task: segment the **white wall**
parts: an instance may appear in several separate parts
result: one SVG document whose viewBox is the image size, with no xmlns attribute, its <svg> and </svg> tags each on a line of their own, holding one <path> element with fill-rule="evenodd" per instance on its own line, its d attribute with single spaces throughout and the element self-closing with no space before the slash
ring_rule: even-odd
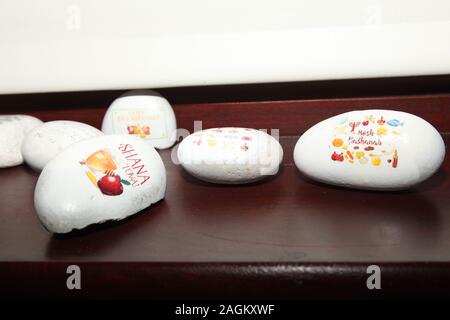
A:
<svg viewBox="0 0 450 320">
<path fill-rule="evenodd" d="M 450 0 L 240 0 L 70 0 L 0 0 L 0 93 L 15 93 L 78 90 L 148 88 L 194 85 L 266 82 L 368 77 L 440 74 L 450 73 Z"/>
</svg>

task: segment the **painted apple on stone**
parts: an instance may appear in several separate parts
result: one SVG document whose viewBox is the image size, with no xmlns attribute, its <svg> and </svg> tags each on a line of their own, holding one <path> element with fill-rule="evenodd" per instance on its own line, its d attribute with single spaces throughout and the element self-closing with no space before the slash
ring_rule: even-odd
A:
<svg viewBox="0 0 450 320">
<path fill-rule="evenodd" d="M 166 173 L 163 161 L 155 149 L 142 139 L 133 135 L 102 135 L 74 143 L 63 150 L 45 166 L 38 179 L 35 190 L 34 201 L 36 212 L 40 220 L 46 229 L 54 233 L 67 233 L 75 229 L 83 229 L 89 225 L 101 223 L 108 221 L 118 221 L 139 212 L 164 198 L 166 187 Z"/>
<path fill-rule="evenodd" d="M 106 175 L 99 180 L 97 184 L 102 193 L 106 195 L 110 195 L 113 196 L 122 194 L 123 190 L 123 186 L 120 177 L 116 175 L 112 176 Z"/>
</svg>

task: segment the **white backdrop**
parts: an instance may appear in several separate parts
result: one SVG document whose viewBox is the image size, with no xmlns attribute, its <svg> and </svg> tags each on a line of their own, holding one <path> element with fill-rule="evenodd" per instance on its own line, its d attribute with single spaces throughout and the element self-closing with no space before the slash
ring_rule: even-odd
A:
<svg viewBox="0 0 450 320">
<path fill-rule="evenodd" d="M 15 93 L 78 90 L 150 88 L 213 84 L 248 83 L 435 74 L 450 73 L 450 0 L 444 0 L 188 0 L 70 0 L 0 0 L 0 93 Z"/>
</svg>

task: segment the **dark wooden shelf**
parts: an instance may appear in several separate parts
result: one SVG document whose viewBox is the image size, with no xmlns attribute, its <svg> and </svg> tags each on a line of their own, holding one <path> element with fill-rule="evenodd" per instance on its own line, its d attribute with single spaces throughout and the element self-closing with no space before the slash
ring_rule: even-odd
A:
<svg viewBox="0 0 450 320">
<path fill-rule="evenodd" d="M 171 161 L 171 150 L 160 151 L 169 174 L 166 198 L 150 208 L 124 221 L 94 226 L 63 236 L 52 235 L 41 226 L 33 208 L 33 194 L 37 175 L 24 166 L 0 170 L 0 296 L 5 297 L 69 297 L 234 298 L 394 297 L 403 296 L 450 296 L 450 160 L 447 154 L 443 167 L 430 179 L 410 191 L 389 193 L 358 191 L 331 187 L 310 181 L 300 174 L 293 163 L 292 151 L 299 134 L 315 122 L 347 110 L 372 107 L 404 110 L 420 115 L 432 123 L 442 132 L 446 145 L 450 143 L 449 94 L 442 95 L 283 101 L 234 103 L 176 104 L 175 109 L 181 127 L 191 129 L 193 120 L 204 120 L 204 127 L 231 125 L 243 125 L 259 128 L 280 128 L 285 155 L 280 173 L 267 181 L 241 186 L 225 186 L 203 183 L 191 177 Z M 99 126 L 105 107 L 56 109 L 52 107 L 37 106 L 32 110 L 23 110 L 44 120 L 75 119 Z M 66 267 L 76 263 L 82 268 L 83 289 L 79 292 L 66 290 Z M 382 291 L 369 291 L 366 287 L 366 267 L 376 263 L 382 267 Z"/>
</svg>

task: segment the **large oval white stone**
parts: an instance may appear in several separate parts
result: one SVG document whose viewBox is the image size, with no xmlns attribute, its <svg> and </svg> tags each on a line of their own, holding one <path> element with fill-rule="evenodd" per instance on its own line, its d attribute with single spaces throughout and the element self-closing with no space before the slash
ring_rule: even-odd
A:
<svg viewBox="0 0 450 320">
<path fill-rule="evenodd" d="M 21 151 L 21 146 L 25 136 L 29 131 L 38 126 L 42 125 L 42 121 L 34 117 L 26 115 L 0 115 L 0 168 L 15 166 L 23 163 L 23 159 Z"/>
<path fill-rule="evenodd" d="M 318 123 L 305 132 L 298 141 L 294 150 L 294 161 L 299 170 L 307 176 L 315 180 L 326 183 L 345 187 L 374 190 L 398 190 L 408 188 L 425 180 L 438 170 L 443 161 L 445 154 L 445 146 L 442 138 L 436 129 L 425 120 L 409 113 L 387 110 L 366 110 L 362 111 L 354 111 L 338 115 Z"/>
<path fill-rule="evenodd" d="M 177 153 L 179 161 L 183 168 L 195 177 L 208 182 L 230 184 L 236 184 L 252 182 L 270 176 L 275 175 L 278 171 L 283 155 L 283 151 L 278 141 L 273 137 L 262 131 L 244 128 L 217 128 L 200 131 L 194 133 L 185 138 L 179 145 Z"/>
<path fill-rule="evenodd" d="M 104 117 L 102 125 L 102 131 L 107 134 L 126 134 L 135 135 L 146 141 L 152 146 L 158 149 L 163 149 L 171 147 L 176 142 L 176 120 L 174 112 L 169 102 L 163 97 L 156 92 L 151 90 L 133 90 L 125 93 L 115 100 L 113 102 L 108 109 Z"/>
<path fill-rule="evenodd" d="M 57 233 L 65 233 L 75 229 L 81 229 L 91 224 L 100 223 L 110 220 L 120 220 L 137 212 L 164 198 L 166 186 L 166 173 L 164 165 L 158 153 L 143 140 L 133 136 L 125 135 L 104 135 L 75 143 L 68 147 L 48 163 L 41 173 L 35 189 L 34 202 L 37 213 L 42 223 L 49 231 Z"/>
<path fill-rule="evenodd" d="M 74 121 L 50 121 L 32 130 L 26 135 L 22 145 L 22 155 L 26 163 L 32 168 L 37 171 L 41 171 L 47 163 L 68 146 L 76 142 L 104 134 L 101 131 L 89 125 Z"/>
</svg>

